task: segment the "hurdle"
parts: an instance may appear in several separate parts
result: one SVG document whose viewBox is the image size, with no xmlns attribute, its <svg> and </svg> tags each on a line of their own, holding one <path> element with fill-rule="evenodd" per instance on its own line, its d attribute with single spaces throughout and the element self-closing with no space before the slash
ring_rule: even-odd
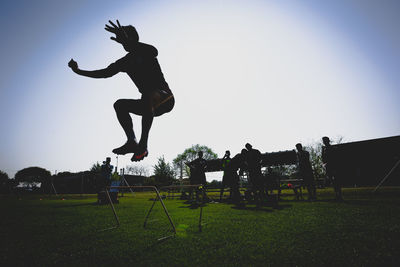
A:
<svg viewBox="0 0 400 267">
<path fill-rule="evenodd" d="M 160 188 L 160 192 L 161 190 L 180 189 L 189 188 L 200 189 L 202 193 L 202 204 L 204 204 L 204 200 L 206 196 L 206 192 L 204 187 L 202 184 L 198 184 L 196 185 L 179 185 L 165 186 Z M 202 226 L 206 224 L 204 224 L 202 223 L 203 211 L 203 205 L 200 205 L 200 210 L 198 228 L 199 226 L 199 232 L 202 232 Z M 208 199 L 208 196 L 207 197 Z"/>
<path fill-rule="evenodd" d="M 173 234 L 171 235 L 159 238 L 158 241 L 161 241 L 171 237 L 174 237 L 176 234 L 176 229 L 174 224 L 161 197 L 160 196 L 159 192 L 155 186 L 109 186 L 108 188 L 107 186 L 105 192 L 114 216 L 115 221 L 115 225 L 111 227 L 101 230 L 99 231 L 101 232 L 110 230 L 118 228 L 120 226 L 120 222 L 113 203 L 110 196 L 109 191 L 111 189 L 136 189 L 134 188 L 141 189 L 150 189 L 154 190 L 157 196 L 154 199 L 153 203 L 145 218 L 144 224 L 144 228 L 146 227 L 147 223 L 147 221 L 154 206 L 156 201 L 159 200 L 168 219 L 170 223 L 172 230 Z"/>
</svg>

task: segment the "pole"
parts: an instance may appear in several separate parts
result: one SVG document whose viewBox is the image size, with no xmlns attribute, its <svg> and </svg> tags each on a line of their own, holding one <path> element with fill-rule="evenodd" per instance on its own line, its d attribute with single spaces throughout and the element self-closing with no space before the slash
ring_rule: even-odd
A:
<svg viewBox="0 0 400 267">
<path fill-rule="evenodd" d="M 82 198 L 84 183 L 84 177 L 82 174 L 81 179 L 81 196 Z"/>
<path fill-rule="evenodd" d="M 155 186 L 154 189 L 156 192 L 158 198 L 161 203 L 166 215 L 167 215 L 168 218 L 170 223 L 173 228 L 173 231 L 176 235 L 176 230 L 175 225 L 174 225 L 170 216 L 159 194 L 159 192 Z"/>
<path fill-rule="evenodd" d="M 108 200 L 110 204 L 112 210 L 117 224 L 112 227 L 101 230 L 100 231 L 100 232 L 109 230 L 117 228 L 120 226 L 120 222 L 115 210 L 114 206 L 108 191 L 109 189 L 110 188 L 105 188 L 105 192 Z"/>
<path fill-rule="evenodd" d="M 131 187 L 126 180 L 124 174 L 124 167 L 122 170 L 123 183 L 124 182 L 126 186 L 128 186 L 129 189 L 132 194 L 132 196 L 134 196 L 134 192 Z"/>
<path fill-rule="evenodd" d="M 53 182 L 53 178 L 51 176 L 51 185 L 54 192 L 57 197 L 58 197 L 58 195 Z"/>
<path fill-rule="evenodd" d="M 379 188 L 387 179 L 394 171 L 398 166 L 400 163 L 400 159 L 389 172 L 381 181 L 374 190 L 373 193 L 375 193 Z"/>
<path fill-rule="evenodd" d="M 147 223 L 147 221 L 152 210 L 155 204 L 158 199 L 157 198 L 159 197 L 156 197 L 156 199 L 155 197 L 151 207 L 146 216 L 145 219 L 143 227 L 145 228 Z"/>
<path fill-rule="evenodd" d="M 123 185 L 124 179 L 124 168 L 120 169 L 121 176 L 122 176 L 120 185 Z M 121 197 L 125 196 L 124 195 L 124 190 L 121 190 Z"/>
<path fill-rule="evenodd" d="M 180 165 L 180 185 L 182 186 L 183 184 L 183 163 L 181 160 Z M 181 194 L 182 196 L 183 194 L 183 188 L 181 188 L 180 192 Z"/>
</svg>

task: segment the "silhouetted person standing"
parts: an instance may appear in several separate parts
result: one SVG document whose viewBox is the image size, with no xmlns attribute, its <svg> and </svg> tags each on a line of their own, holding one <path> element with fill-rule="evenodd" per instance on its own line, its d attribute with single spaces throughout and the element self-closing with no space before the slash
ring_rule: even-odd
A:
<svg viewBox="0 0 400 267">
<path fill-rule="evenodd" d="M 327 137 L 323 137 L 322 139 L 323 143 L 322 150 L 322 161 L 324 165 L 326 173 L 326 175 L 330 182 L 332 182 L 334 188 L 335 194 L 335 198 L 338 202 L 343 200 L 341 187 L 342 187 L 339 175 L 338 176 L 336 164 L 334 157 L 334 152 L 333 148 L 330 143 L 330 139 Z"/>
<path fill-rule="evenodd" d="M 278 199 L 280 199 L 281 191 L 280 184 L 280 180 L 279 176 L 275 173 L 271 167 L 268 167 L 265 176 L 265 193 L 268 195 L 272 194 L 274 189 L 278 190 Z"/>
<path fill-rule="evenodd" d="M 113 153 L 123 155 L 129 153 L 134 153 L 131 161 L 137 161 L 141 160 L 149 154 L 147 149 L 149 132 L 154 118 L 172 110 L 175 102 L 174 97 L 164 77 L 157 59 L 158 52 L 156 48 L 150 45 L 139 42 L 139 36 L 136 30 L 133 26 L 121 26 L 117 20 L 118 26 L 109 20 L 110 25 L 106 25 L 106 30 L 116 35 L 116 37 L 111 37 L 111 39 L 121 44 L 128 53 L 123 57 L 110 65 L 106 68 L 92 71 L 82 70 L 78 68 L 78 64 L 72 58 L 68 65 L 77 74 L 93 78 L 106 78 L 111 77 L 120 72 L 124 72 L 128 74 L 142 95 L 141 99 L 119 99 L 113 104 L 119 121 L 127 137 L 127 142 L 120 147 L 113 150 Z M 140 140 L 138 144 L 133 128 L 133 125 L 130 113 L 137 115 L 142 116 L 142 128 Z"/>
<path fill-rule="evenodd" d="M 111 185 L 111 179 L 113 168 L 113 166 L 109 163 L 111 162 L 111 158 L 109 157 L 108 156 L 101 166 L 101 171 L 102 183 L 101 190 L 102 190 L 106 189 L 104 188 Z"/>
<path fill-rule="evenodd" d="M 236 154 L 230 161 L 227 165 L 226 167 L 226 171 L 230 174 L 232 178 L 231 183 L 232 191 L 231 189 L 232 195 L 232 199 L 234 203 L 239 203 L 241 199 L 239 183 L 240 180 L 238 172 L 242 174 L 244 167 L 245 169 L 245 156 L 247 152 L 247 150 L 246 149 L 242 149 L 241 153 Z"/>
<path fill-rule="evenodd" d="M 190 170 L 190 183 L 194 185 L 197 184 L 201 184 L 204 186 L 206 183 L 206 178 L 205 171 L 207 166 L 207 162 L 203 157 L 203 152 L 199 150 L 198 154 L 198 158 L 194 160 L 191 162 L 185 163 L 189 166 Z M 196 200 L 198 200 L 199 190 L 196 190 Z M 190 192 L 190 199 L 192 196 L 192 189 Z"/>
<path fill-rule="evenodd" d="M 261 153 L 259 150 L 252 148 L 251 144 L 247 143 L 245 146 L 247 150 L 247 152 L 245 155 L 245 160 L 248 168 L 249 176 L 249 182 L 250 182 L 255 199 L 257 202 L 261 201 L 265 194 L 264 189 L 263 177 L 261 171 Z"/>
<path fill-rule="evenodd" d="M 232 197 L 232 185 L 231 187 L 232 179 L 232 174 L 228 169 L 228 165 L 229 165 L 231 160 L 230 156 L 230 152 L 228 149 L 225 153 L 224 157 L 222 159 L 222 167 L 223 171 L 222 186 L 220 192 L 220 200 L 222 200 L 222 198 L 224 191 L 225 187 L 229 187 L 230 189 L 230 196 L 228 197 Z"/>
<path fill-rule="evenodd" d="M 313 170 L 311 165 L 309 152 L 303 150 L 302 146 L 300 143 L 296 144 L 298 165 L 299 173 L 302 180 L 303 178 L 303 183 L 307 188 L 308 193 L 309 197 L 308 199 L 311 200 L 315 200 L 316 198 L 316 192 L 315 181 L 313 173 Z"/>
</svg>

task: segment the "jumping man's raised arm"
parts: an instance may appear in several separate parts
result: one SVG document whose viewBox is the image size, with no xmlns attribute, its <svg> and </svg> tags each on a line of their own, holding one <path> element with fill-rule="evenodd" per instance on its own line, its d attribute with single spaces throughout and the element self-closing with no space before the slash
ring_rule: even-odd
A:
<svg viewBox="0 0 400 267">
<path fill-rule="evenodd" d="M 111 77 L 118 73 L 119 72 L 116 68 L 112 68 L 108 67 L 104 69 L 90 71 L 86 70 L 82 70 L 78 68 L 78 66 L 77 62 L 72 59 L 71 59 L 68 64 L 68 65 L 76 74 L 88 77 L 95 78 L 106 78 Z"/>
</svg>

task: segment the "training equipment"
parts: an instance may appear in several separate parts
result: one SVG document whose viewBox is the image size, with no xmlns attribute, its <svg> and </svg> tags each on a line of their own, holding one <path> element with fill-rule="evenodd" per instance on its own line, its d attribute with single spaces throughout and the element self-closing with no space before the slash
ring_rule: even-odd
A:
<svg viewBox="0 0 400 267">
<path fill-rule="evenodd" d="M 128 189 L 126 188 L 133 189 L 151 189 L 157 194 L 145 218 L 143 226 L 145 229 L 151 212 L 157 200 L 160 202 L 167 217 L 170 223 L 173 233 L 174 234 L 159 238 L 158 241 L 161 241 L 176 235 L 176 228 L 159 193 L 158 189 L 154 186 L 111 186 L 106 188 L 105 193 L 107 197 L 108 203 L 109 203 L 113 213 L 115 221 L 115 225 L 110 227 L 99 231 L 106 231 L 118 228 L 120 226 L 120 222 L 113 203 L 110 193 L 111 190 Z M 190 188 L 195 188 L 201 190 L 204 197 L 205 191 L 202 185 L 178 185 L 176 186 L 169 186 L 163 187 L 159 190 L 177 189 Z M 203 224 L 202 222 L 203 212 L 203 208 L 201 204 L 200 208 L 199 223 L 199 231 L 201 233 Z"/>
<path fill-rule="evenodd" d="M 144 189 L 150 189 L 154 190 L 157 196 L 154 200 L 154 201 L 149 211 L 146 216 L 144 224 L 144 228 L 146 227 L 147 221 L 156 201 L 159 200 L 169 221 L 172 228 L 173 235 L 166 236 L 158 239 L 158 241 L 160 241 L 168 238 L 173 237 L 176 235 L 176 229 L 169 214 L 161 197 L 160 196 L 159 192 L 155 186 L 111 186 L 106 188 L 105 192 L 111 208 L 115 219 L 116 224 L 112 227 L 101 230 L 101 231 L 105 231 L 115 229 L 119 227 L 120 226 L 120 222 L 117 214 L 112 200 L 109 191 L 113 189 L 124 189 L 129 188 L 133 189 L 137 188 Z"/>
<path fill-rule="evenodd" d="M 187 188 L 192 189 L 197 189 L 201 191 L 203 197 L 202 198 L 202 204 L 204 204 L 204 200 L 206 196 L 206 191 L 202 184 L 198 184 L 196 185 L 179 185 L 165 186 L 160 188 L 160 190 L 166 190 L 169 192 L 170 190 L 183 189 Z M 203 205 L 200 205 L 200 211 L 198 227 L 199 227 L 199 232 L 202 232 L 202 226 L 206 224 L 204 224 L 202 223 Z"/>
</svg>

